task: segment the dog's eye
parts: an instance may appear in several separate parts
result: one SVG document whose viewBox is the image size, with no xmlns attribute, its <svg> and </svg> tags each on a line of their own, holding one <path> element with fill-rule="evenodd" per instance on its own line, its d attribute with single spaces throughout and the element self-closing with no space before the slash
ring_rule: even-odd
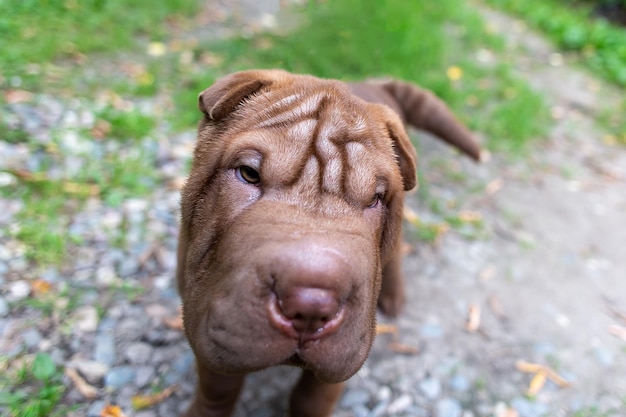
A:
<svg viewBox="0 0 626 417">
<path fill-rule="evenodd" d="M 254 169 L 248 166 L 243 165 L 236 169 L 236 174 L 238 179 L 243 182 L 254 185 L 260 183 L 260 174 Z"/>
<path fill-rule="evenodd" d="M 377 207 L 380 202 L 382 201 L 383 197 L 384 196 L 380 193 L 376 193 L 373 197 L 369 204 L 368 204 L 367 208 L 373 208 Z"/>
</svg>

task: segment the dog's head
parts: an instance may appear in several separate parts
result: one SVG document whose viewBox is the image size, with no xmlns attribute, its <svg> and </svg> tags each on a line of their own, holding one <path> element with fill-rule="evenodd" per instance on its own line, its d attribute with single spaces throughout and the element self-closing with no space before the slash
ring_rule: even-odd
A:
<svg viewBox="0 0 626 417">
<path fill-rule="evenodd" d="M 183 304 L 185 330 L 197 358 L 208 368 L 221 373 L 242 373 L 278 364 L 291 364 L 311 369 L 322 381 L 335 382 L 347 379 L 359 369 L 368 354 L 374 335 L 376 302 L 381 284 L 381 270 L 396 248 L 401 227 L 403 193 L 416 185 L 415 153 L 399 118 L 385 106 L 367 103 L 353 96 L 344 83 L 277 71 L 256 70 L 237 73 L 224 77 L 199 95 L 199 108 L 205 114 L 200 123 L 191 172 L 182 194 L 182 220 L 179 253 L 178 282 Z"/>
</svg>

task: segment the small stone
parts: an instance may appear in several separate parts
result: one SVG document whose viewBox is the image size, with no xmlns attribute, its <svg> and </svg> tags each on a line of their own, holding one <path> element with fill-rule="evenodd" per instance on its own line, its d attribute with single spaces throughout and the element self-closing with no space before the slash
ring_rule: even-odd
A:
<svg viewBox="0 0 626 417">
<path fill-rule="evenodd" d="M 108 266 L 104 266 L 97 269 L 96 275 L 96 281 L 98 285 L 103 286 L 112 286 L 115 282 L 117 277 L 115 271 L 112 267 Z"/>
<path fill-rule="evenodd" d="M 437 402 L 435 409 L 435 417 L 461 417 L 463 412 L 461 404 L 457 400 L 449 398 L 444 398 Z"/>
<path fill-rule="evenodd" d="M 133 364 L 144 364 L 148 362 L 151 358 L 153 352 L 153 348 L 149 344 L 142 342 L 137 342 L 130 345 L 126 350 L 124 354 L 127 359 Z"/>
<path fill-rule="evenodd" d="M 135 378 L 136 373 L 134 369 L 130 367 L 126 366 L 112 368 L 106 375 L 105 378 L 105 386 L 116 389 L 128 384 L 132 382 Z"/>
<path fill-rule="evenodd" d="M 85 379 L 85 380 L 91 384 L 95 384 L 99 383 L 109 370 L 111 368 L 107 365 L 96 361 L 81 359 L 72 361 L 70 365 L 75 367 L 78 371 Z"/>
<path fill-rule="evenodd" d="M 30 328 L 22 332 L 22 338 L 25 345 L 30 348 L 34 348 L 38 346 L 42 339 L 41 333 L 35 328 Z"/>
<path fill-rule="evenodd" d="M 95 361 L 102 363 L 109 366 L 113 366 L 116 361 L 116 354 L 114 338 L 110 335 L 106 333 L 100 333 L 96 335 L 95 342 L 95 348 L 94 357 Z"/>
<path fill-rule="evenodd" d="M 433 400 L 439 397 L 441 390 L 441 383 L 438 379 L 430 377 L 425 379 L 421 381 L 419 385 L 420 389 L 429 400 Z"/>
<path fill-rule="evenodd" d="M 367 403 L 370 399 L 370 395 L 367 391 L 358 389 L 351 389 L 345 393 L 341 401 L 341 407 L 348 408 L 353 408 L 354 406 Z"/>
<path fill-rule="evenodd" d="M 386 411 L 389 404 L 389 400 L 383 400 L 374 406 L 370 414 L 369 413 L 369 417 L 380 417 L 386 414 Z"/>
<path fill-rule="evenodd" d="M 7 301 L 2 297 L 0 297 L 0 317 L 5 317 L 9 315 L 10 311 L 9 305 Z"/>
<path fill-rule="evenodd" d="M 522 397 L 518 397 L 511 401 L 511 406 L 518 412 L 520 417 L 539 417 L 544 415 L 548 411 L 547 407 L 543 404 L 537 402 L 533 402 L 527 399 Z"/>
<path fill-rule="evenodd" d="M 10 301 L 19 301 L 24 299 L 29 296 L 30 292 L 30 286 L 27 280 L 19 280 L 11 283 L 9 285 L 7 297 Z"/>
<path fill-rule="evenodd" d="M 172 370 L 179 374 L 182 377 L 188 373 L 193 365 L 195 361 L 194 356 L 192 352 L 185 352 L 185 354 L 181 355 L 173 362 L 172 366 Z"/>
<path fill-rule="evenodd" d="M 249 416 L 252 417 L 271 417 L 275 415 L 275 411 L 273 409 L 266 407 L 262 407 L 264 408 L 257 409 L 250 412 Z"/>
<path fill-rule="evenodd" d="M 470 381 L 465 377 L 462 375 L 456 375 L 450 380 L 449 384 L 450 388 L 455 391 L 460 392 L 468 392 L 471 387 Z"/>
<path fill-rule="evenodd" d="M 99 319 L 97 309 L 93 306 L 84 306 L 76 309 L 73 315 L 75 321 L 75 325 L 78 330 L 82 332 L 95 332 L 98 327 Z"/>
<path fill-rule="evenodd" d="M 353 407 L 352 408 L 352 412 L 354 416 L 355 417 L 369 417 L 370 411 L 365 405 L 360 404 Z"/>
<path fill-rule="evenodd" d="M 420 327 L 420 334 L 423 338 L 430 339 L 438 339 L 442 337 L 444 332 L 442 327 L 436 324 L 431 323 L 427 323 Z"/>
<path fill-rule="evenodd" d="M 135 414 L 135 417 L 158 417 L 155 411 L 149 410 L 143 410 L 145 411 L 140 411 Z"/>
<path fill-rule="evenodd" d="M 390 400 L 392 393 L 391 388 L 385 385 L 381 387 L 380 387 L 377 394 L 377 399 L 381 401 L 386 401 Z"/>
<path fill-rule="evenodd" d="M 611 367 L 614 363 L 613 353 L 609 350 L 601 347 L 597 347 L 593 349 L 593 353 L 598 362 L 605 367 Z"/>
<path fill-rule="evenodd" d="M 404 411 L 410 406 L 412 405 L 413 401 L 410 395 L 406 394 L 403 394 L 392 402 L 387 409 L 387 413 L 391 415 L 395 415 Z"/>
<path fill-rule="evenodd" d="M 154 379 L 156 374 L 153 366 L 143 366 L 136 369 L 135 384 L 136 386 L 142 388 L 148 386 Z"/>
<path fill-rule="evenodd" d="M 87 411 L 87 417 L 99 417 L 102 415 L 102 411 L 107 404 L 107 401 L 102 400 L 98 400 L 93 402 L 90 406 Z"/>
</svg>

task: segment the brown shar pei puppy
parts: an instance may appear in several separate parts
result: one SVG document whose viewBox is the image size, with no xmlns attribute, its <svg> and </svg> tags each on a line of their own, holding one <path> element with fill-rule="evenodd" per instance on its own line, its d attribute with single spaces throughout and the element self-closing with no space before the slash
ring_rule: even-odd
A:
<svg viewBox="0 0 626 417">
<path fill-rule="evenodd" d="M 227 75 L 199 95 L 199 108 L 205 115 L 200 123 L 191 172 L 182 194 L 182 221 L 179 245 L 177 279 L 182 300 L 185 331 L 196 357 L 199 381 L 196 397 L 185 417 L 230 416 L 234 407 L 246 373 L 282 363 L 303 368 L 302 375 L 290 398 L 290 416 L 329 416 L 341 392 L 342 382 L 351 377 L 364 363 L 375 335 L 375 306 L 394 317 L 403 305 L 404 293 L 399 250 L 404 192 L 416 186 L 416 154 L 403 126 L 403 121 L 436 134 L 477 160 L 481 158 L 481 149 L 440 100 L 413 85 L 396 81 L 353 85 L 275 70 L 254 70 Z"/>
</svg>

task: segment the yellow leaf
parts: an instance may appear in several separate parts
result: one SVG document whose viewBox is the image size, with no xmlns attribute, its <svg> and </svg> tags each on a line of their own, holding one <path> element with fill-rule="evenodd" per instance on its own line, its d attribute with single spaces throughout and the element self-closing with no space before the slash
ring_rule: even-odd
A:
<svg viewBox="0 0 626 417">
<path fill-rule="evenodd" d="M 90 385 L 79 375 L 77 371 L 71 368 L 66 368 L 65 371 L 66 376 L 72 381 L 80 394 L 84 397 L 88 399 L 95 399 L 98 395 L 98 390 L 94 386 Z"/>
<path fill-rule="evenodd" d="M 446 73 L 447 77 L 452 81 L 456 81 L 462 78 L 463 74 L 463 70 L 460 67 L 456 66 L 451 66 L 447 69 Z"/>
<path fill-rule="evenodd" d="M 134 409 L 138 410 L 153 406 L 154 405 L 161 402 L 168 397 L 178 389 L 178 386 L 174 385 L 165 389 L 161 392 L 149 395 L 141 395 L 133 396 L 131 400 Z"/>
<path fill-rule="evenodd" d="M 471 333 L 476 332 L 480 326 L 481 320 L 481 310 L 479 305 L 475 304 L 471 304 L 469 308 L 468 317 L 466 326 L 466 330 Z"/>
<path fill-rule="evenodd" d="M 36 295 L 43 295 L 49 293 L 52 287 L 50 283 L 44 280 L 39 279 L 35 280 L 31 283 L 31 288 L 32 292 Z"/>
<path fill-rule="evenodd" d="M 126 417 L 122 410 L 119 406 L 113 405 L 107 405 L 101 410 L 100 415 L 100 417 Z"/>
<path fill-rule="evenodd" d="M 530 383 L 526 394 L 532 397 L 536 396 L 538 392 L 542 389 L 545 384 L 546 380 L 546 375 L 544 372 L 540 372 L 536 374 L 535 374 Z"/>
<path fill-rule="evenodd" d="M 155 57 L 159 57 L 164 55 L 167 51 L 167 49 L 166 45 L 160 42 L 152 42 L 150 43 L 149 43 L 147 51 L 148 55 Z"/>
<path fill-rule="evenodd" d="M 418 226 L 421 224 L 419 217 L 411 208 L 405 207 L 404 208 L 404 217 L 408 222 Z"/>
</svg>

